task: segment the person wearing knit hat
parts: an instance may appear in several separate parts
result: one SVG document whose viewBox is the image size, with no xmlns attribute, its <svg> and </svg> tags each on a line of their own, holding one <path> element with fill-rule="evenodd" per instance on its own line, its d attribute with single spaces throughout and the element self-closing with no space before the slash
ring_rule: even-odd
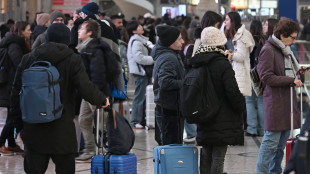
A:
<svg viewBox="0 0 310 174">
<path fill-rule="evenodd" d="M 90 80 L 90 77 L 87 73 L 82 59 L 80 55 L 75 53 L 67 46 L 70 38 L 70 30 L 64 23 L 54 23 L 47 29 L 46 36 L 46 42 L 30 52 L 29 54 L 25 54 L 17 69 L 16 76 L 19 79 L 14 82 L 11 94 L 14 99 L 19 99 L 19 94 L 22 87 L 22 72 L 30 66 L 35 61 L 47 61 L 57 68 L 60 75 L 60 96 L 63 107 L 61 118 L 52 122 L 40 124 L 27 124 L 22 121 L 22 114 L 16 114 L 16 120 L 14 116 L 14 124 L 22 138 L 24 146 L 24 156 L 23 161 L 25 173 L 37 173 L 44 174 L 48 168 L 52 168 L 58 174 L 75 174 L 75 157 L 78 149 L 77 144 L 77 140 L 75 128 L 73 120 L 75 116 L 75 97 L 76 93 L 86 101 L 94 105 L 105 109 L 109 105 L 109 95 L 101 91 L 99 87 Z M 16 112 L 20 112 L 20 101 L 15 100 L 10 103 Z M 119 70 L 121 74 L 121 66 L 119 65 Z M 51 159 L 54 164 L 49 164 Z M 30 105 L 28 109 L 32 109 Z M 103 62 L 103 57 L 101 57 Z"/>
<path fill-rule="evenodd" d="M 64 44 L 69 45 L 70 41 L 70 30 L 67 26 L 62 23 L 54 23 L 49 27 L 48 28 L 46 32 L 46 42 L 53 42 L 60 43 Z"/>
<path fill-rule="evenodd" d="M 227 40 L 225 34 L 218 29 L 214 27 L 207 27 L 202 31 L 201 36 L 201 42 L 203 45 L 210 46 L 222 46 L 226 44 Z"/>
<path fill-rule="evenodd" d="M 63 13 L 57 10 L 55 10 L 52 14 L 51 12 L 50 19 L 51 23 L 64 23 L 65 19 L 65 17 Z"/>
<path fill-rule="evenodd" d="M 49 20 L 50 16 L 50 15 L 46 13 L 42 13 L 37 15 L 37 20 L 36 18 L 37 25 L 44 26 L 48 25 L 47 26 L 47 28 L 50 22 L 50 18 Z"/>
<path fill-rule="evenodd" d="M 40 13 L 42 14 L 38 14 L 36 20 L 37 24 L 34 29 L 31 35 L 30 40 L 30 44 L 33 45 L 33 44 L 38 37 L 46 31 L 47 27 L 49 27 L 51 23 L 50 19 L 50 15 L 46 13 Z"/>
<path fill-rule="evenodd" d="M 81 11 L 85 14 L 87 15 L 98 14 L 99 7 L 95 2 L 91 2 L 89 3 L 84 6 L 83 6 Z"/>
<path fill-rule="evenodd" d="M 174 27 L 161 25 L 156 28 L 159 39 L 152 51 L 151 55 L 155 61 L 153 75 L 154 81 L 153 88 L 155 99 L 154 101 L 156 105 L 155 114 L 157 122 L 156 123 L 161 131 L 161 142 L 158 143 L 166 145 L 169 144 L 183 144 L 183 139 L 184 121 L 183 117 L 179 117 L 178 110 L 180 108 L 179 103 L 180 103 L 178 95 L 182 86 L 183 79 L 185 74 L 183 64 L 181 59 L 178 53 L 182 48 L 184 41 L 178 29 Z M 162 119 L 164 116 L 165 120 L 162 124 Z M 165 129 L 163 130 L 163 126 Z"/>
<path fill-rule="evenodd" d="M 63 23 L 64 25 L 65 21 L 65 17 L 63 13 L 57 10 L 56 10 L 52 13 L 51 14 L 49 18 L 51 24 L 56 23 Z M 44 43 L 45 43 L 46 39 L 45 41 L 46 36 L 46 30 L 44 30 L 45 32 L 42 33 L 35 38 L 33 42 L 31 42 L 32 46 L 32 50 L 33 49 L 39 46 Z"/>
<path fill-rule="evenodd" d="M 157 36 L 159 37 L 160 45 L 167 47 L 168 47 L 175 42 L 178 38 L 180 34 L 180 30 L 175 27 L 166 25 L 160 25 L 156 27 Z"/>
<path fill-rule="evenodd" d="M 244 145 L 244 133 L 242 125 L 243 124 L 242 113 L 246 109 L 245 98 L 240 91 L 235 77 L 235 73 L 224 51 L 225 47 L 224 46 L 227 40 L 223 32 L 214 27 L 205 27 L 201 34 L 201 42 L 202 42 L 196 51 L 193 57 L 189 59 L 189 65 L 196 68 L 191 69 L 188 71 L 199 75 L 199 77 L 194 77 L 199 79 L 200 75 L 207 72 L 208 76 L 203 76 L 202 84 L 210 84 L 207 82 L 213 82 L 212 86 L 216 90 L 211 94 L 215 96 L 211 99 L 219 98 L 220 108 L 210 120 L 203 122 L 197 124 L 197 130 L 196 143 L 202 147 L 200 155 L 200 173 L 223 173 L 224 163 L 228 145 Z M 206 95 L 204 97 L 210 97 L 210 88 L 204 88 L 209 86 L 202 86 L 200 92 Z"/>
</svg>

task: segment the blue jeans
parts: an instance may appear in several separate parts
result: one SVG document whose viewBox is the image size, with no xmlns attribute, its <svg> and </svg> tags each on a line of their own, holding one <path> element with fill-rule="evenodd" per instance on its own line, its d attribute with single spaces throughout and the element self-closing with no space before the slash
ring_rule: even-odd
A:
<svg viewBox="0 0 310 174">
<path fill-rule="evenodd" d="M 135 88 L 134 99 L 132 105 L 132 118 L 131 125 L 133 126 L 138 123 L 143 125 L 146 123 L 143 123 L 145 119 L 145 114 L 146 90 L 147 85 L 150 84 L 151 79 L 149 77 L 137 75 L 134 75 L 135 81 Z"/>
<path fill-rule="evenodd" d="M 183 144 L 183 137 L 184 123 L 184 119 L 178 115 L 177 111 L 173 110 L 163 109 L 163 114 L 160 106 L 156 105 L 155 112 L 156 119 L 156 123 L 158 126 L 160 131 L 161 137 L 161 142 L 164 142 L 163 145 L 174 144 Z M 164 127 L 163 129 L 162 127 L 162 123 Z M 161 122 L 164 121 L 164 124 Z M 164 136 L 162 135 L 165 134 Z"/>
<path fill-rule="evenodd" d="M 265 135 L 264 134 L 264 117 L 263 100 L 263 96 L 256 96 L 255 92 L 252 89 L 252 96 L 246 96 L 246 100 L 247 118 L 247 132 L 251 134 Z M 257 108 L 256 110 L 256 106 L 257 104 Z"/>
<path fill-rule="evenodd" d="M 187 138 L 191 138 L 196 137 L 197 133 L 197 125 L 195 124 L 190 124 L 185 121 L 187 120 L 184 120 L 184 125 L 185 131 L 187 135 L 186 139 Z"/>
<path fill-rule="evenodd" d="M 281 174 L 282 172 L 281 164 L 284 154 L 284 147 L 285 149 L 287 139 L 289 138 L 290 132 L 289 130 L 285 131 L 274 132 L 270 131 L 265 131 L 259 151 L 259 154 L 257 163 L 256 174 Z"/>
</svg>

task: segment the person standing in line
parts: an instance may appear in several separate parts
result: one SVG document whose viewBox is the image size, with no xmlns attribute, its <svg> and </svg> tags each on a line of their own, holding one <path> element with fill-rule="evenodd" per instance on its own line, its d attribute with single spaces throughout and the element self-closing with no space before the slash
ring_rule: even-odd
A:
<svg viewBox="0 0 310 174">
<path fill-rule="evenodd" d="M 30 44 L 29 44 L 31 32 L 29 23 L 23 21 L 19 21 L 14 24 L 11 28 L 10 32 L 6 33 L 5 37 L 1 40 L 0 44 L 0 48 L 6 48 L 8 53 L 9 61 L 10 66 L 9 67 L 8 81 L 5 85 L 1 85 L 0 90 L 0 107 L 8 107 L 7 113 L 7 117 L 6 122 L 2 130 L 0 137 L 0 155 L 13 155 L 13 153 L 25 153 L 16 143 L 14 137 L 14 121 L 11 116 L 13 111 L 11 107 L 10 108 L 11 102 L 10 98 L 11 90 L 15 75 L 17 67 L 21 61 L 23 55 L 31 51 Z M 8 147 L 4 146 L 7 139 L 8 141 Z"/>
<path fill-rule="evenodd" d="M 159 39 L 156 44 L 152 51 L 151 55 L 155 61 L 153 74 L 154 82 L 153 90 L 154 92 L 154 101 L 156 105 L 155 109 L 156 123 L 158 126 L 161 133 L 161 140 L 163 145 L 172 144 L 182 144 L 183 136 L 184 124 L 184 120 L 180 114 L 179 108 L 180 98 L 179 96 L 180 90 L 183 84 L 184 74 L 184 67 L 181 59 L 178 53 L 182 48 L 183 43 L 184 45 L 184 40 L 183 40 L 179 30 L 175 27 L 164 25 L 160 25 L 156 27 L 157 37 L 158 35 Z"/>
<path fill-rule="evenodd" d="M 266 20 L 264 25 L 263 27 L 263 31 L 267 38 L 266 39 L 266 40 L 271 36 L 273 35 L 273 31 L 274 27 L 278 22 L 278 20 L 276 19 L 270 18 Z"/>
<path fill-rule="evenodd" d="M 70 42 L 70 31 L 68 27 L 62 23 L 54 23 L 46 30 L 46 43 L 41 45 L 30 53 L 25 55 L 22 60 L 17 69 L 12 91 L 11 99 L 14 112 L 13 116 L 14 120 L 14 124 L 23 141 L 25 150 L 24 155 L 24 169 L 25 173 L 45 173 L 51 159 L 55 165 L 55 173 L 75 174 L 75 154 L 77 150 L 77 143 L 75 131 L 75 126 L 73 120 L 75 116 L 74 109 L 75 99 L 75 89 L 77 89 L 82 98 L 94 105 L 101 106 L 103 109 L 109 105 L 109 101 L 104 93 L 103 93 L 90 81 L 80 56 L 74 53 L 68 46 Z M 30 124 L 22 121 L 22 117 L 20 109 L 20 100 L 19 96 L 22 86 L 22 72 L 30 66 L 36 60 L 48 61 L 58 69 L 61 78 L 60 85 L 60 96 L 63 109 L 61 117 L 58 119 L 48 123 L 36 124 Z"/>
<path fill-rule="evenodd" d="M 300 69 L 299 65 L 295 57 L 290 48 L 291 45 L 294 44 L 299 30 L 299 25 L 290 19 L 284 18 L 278 22 L 274 28 L 272 36 L 268 38 L 259 55 L 257 69 L 259 75 L 262 82 L 266 85 L 264 89 L 263 98 L 264 111 L 265 117 L 264 121 L 265 131 L 260 148 L 257 162 L 256 173 L 259 174 L 273 173 L 278 174 L 282 173 L 281 165 L 287 140 L 289 138 L 291 126 L 290 108 L 290 85 L 293 84 L 298 87 L 302 86 L 302 82 L 297 77 L 297 73 Z M 293 100 L 293 108 L 294 120 L 293 125 L 295 129 L 300 127 L 300 117 L 297 106 L 297 101 L 296 92 L 294 89 Z"/>
<path fill-rule="evenodd" d="M 187 59 L 186 55 L 191 55 L 191 53 L 187 53 L 189 47 L 193 47 L 194 43 L 188 36 L 186 28 L 183 26 L 177 28 L 181 29 L 180 30 L 182 37 L 183 41 L 184 39 L 184 44 L 182 45 L 182 49 L 179 53 L 180 56 L 183 62 L 183 64 L 185 68 L 185 71 L 187 71 L 187 67 L 185 67 L 185 65 L 187 65 Z M 184 129 L 186 133 L 186 137 L 183 140 L 184 143 L 195 143 L 197 131 L 197 125 L 195 124 L 189 124 L 184 118 Z"/>
<path fill-rule="evenodd" d="M 201 43 L 201 33 L 204 28 L 212 26 L 218 28 L 220 28 L 222 24 L 223 20 L 221 16 L 215 12 L 211 11 L 206 11 L 201 21 L 200 27 L 196 29 L 194 33 L 195 43 L 194 48 L 192 48 L 192 56 L 194 56 L 196 50 L 197 50 Z"/>
<path fill-rule="evenodd" d="M 242 113 L 245 109 L 245 100 L 238 87 L 234 73 L 234 72 L 225 52 L 224 51 L 227 40 L 223 32 L 221 32 L 218 28 L 212 27 L 206 27 L 201 34 L 201 44 L 195 53 L 194 57 L 189 60 L 190 64 L 195 67 L 200 66 L 207 66 L 208 68 L 211 79 L 213 83 L 216 95 L 221 101 L 221 106 L 217 114 L 210 120 L 204 123 L 198 123 L 197 134 L 196 140 L 198 145 L 203 146 L 200 155 L 200 174 L 223 174 L 224 161 L 228 145 L 244 145 L 244 140 L 242 122 Z"/>
<path fill-rule="evenodd" d="M 263 101 L 263 97 L 261 96 L 257 96 L 254 91 L 252 85 L 252 95 L 250 96 L 246 96 L 247 118 L 247 125 L 246 136 L 250 136 L 254 137 L 258 135 L 259 136 L 263 136 L 264 134 L 264 118 Z M 262 32 L 263 28 L 262 29 L 262 24 L 261 22 L 257 20 L 253 20 L 250 26 L 250 32 L 252 35 L 254 39 L 255 43 L 253 50 L 250 55 L 250 61 L 251 69 L 255 67 L 257 65 L 257 61 L 260 51 L 263 46 L 265 42 L 265 39 Z"/>
<path fill-rule="evenodd" d="M 134 99 L 132 105 L 133 108 L 132 111 L 133 120 L 131 120 L 131 125 L 135 128 L 140 129 L 144 128 L 145 124 L 145 120 L 146 90 L 147 85 L 151 84 L 151 77 L 146 74 L 146 71 L 143 65 L 153 65 L 154 63 L 153 59 L 148 53 L 148 44 L 152 46 L 151 42 L 149 41 L 147 37 L 143 36 L 144 31 L 142 26 L 138 22 L 135 21 L 128 23 L 126 28 L 130 36 L 131 36 L 128 44 L 127 57 L 128 59 L 129 73 L 133 74 L 135 81 L 135 88 Z"/>
<path fill-rule="evenodd" d="M 237 80 L 238 85 L 241 92 L 244 96 L 251 96 L 251 90 L 250 65 L 250 53 L 252 52 L 255 42 L 251 34 L 248 30 L 245 29 L 245 25 L 241 23 L 241 19 L 240 15 L 236 12 L 229 12 L 226 16 L 224 23 L 225 23 L 225 34 L 228 40 L 232 40 L 233 46 L 234 44 L 234 49 L 233 54 L 228 58 L 232 61 L 232 65 L 235 72 L 235 76 Z"/>
<path fill-rule="evenodd" d="M 65 23 L 65 17 L 63 13 L 57 10 L 55 10 L 52 14 L 51 12 L 50 18 L 50 22 L 51 24 L 56 23 Z M 46 42 L 46 35 L 45 37 L 46 33 L 46 29 L 45 32 L 44 32 L 37 36 L 37 37 L 34 41 L 32 45 L 32 49 L 34 49 L 41 45 L 42 44 Z M 38 16 L 40 15 L 39 13 Z"/>
<path fill-rule="evenodd" d="M 85 66 L 89 78 L 107 97 L 111 97 L 110 79 L 116 78 L 113 76 L 122 72 L 121 66 L 118 63 L 116 59 L 108 57 L 108 55 L 113 53 L 108 44 L 104 42 L 101 38 L 98 38 L 99 25 L 96 21 L 92 20 L 86 20 L 81 26 L 78 33 L 79 34 L 79 38 L 82 42 L 78 44 L 77 49 L 81 56 Z M 85 147 L 83 150 L 83 154 L 76 158 L 76 160 L 81 161 L 85 161 L 91 159 L 95 154 L 95 144 L 93 130 L 94 113 L 96 106 L 90 103 L 83 99 L 81 103 L 79 118 L 79 124 L 83 135 Z M 109 67 L 113 67 L 112 71 L 110 71 Z"/>
<path fill-rule="evenodd" d="M 40 13 L 42 14 L 38 14 L 36 20 L 37 25 L 35 27 L 31 35 L 30 40 L 30 44 L 32 45 L 38 36 L 46 31 L 46 30 L 51 23 L 50 19 L 50 15 L 46 13 Z"/>
</svg>

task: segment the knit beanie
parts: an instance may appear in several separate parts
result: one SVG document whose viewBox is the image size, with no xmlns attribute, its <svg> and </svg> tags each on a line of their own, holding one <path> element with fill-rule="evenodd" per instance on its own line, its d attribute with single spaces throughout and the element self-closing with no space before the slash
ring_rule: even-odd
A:
<svg viewBox="0 0 310 174">
<path fill-rule="evenodd" d="M 61 17 L 65 20 L 65 17 L 63 13 L 57 10 L 55 10 L 52 14 L 51 12 L 50 19 L 50 20 L 52 24 L 53 22 L 56 18 Z"/>
<path fill-rule="evenodd" d="M 212 46 L 222 46 L 226 44 L 227 40 L 227 39 L 224 33 L 219 30 L 218 28 L 212 27 L 208 27 L 204 28 L 201 34 L 201 42 L 203 45 Z"/>
<path fill-rule="evenodd" d="M 62 23 L 52 23 L 48 28 L 46 34 L 46 42 L 51 42 L 62 43 L 64 44 L 69 45 L 70 41 L 70 30 L 67 26 Z"/>
<path fill-rule="evenodd" d="M 41 26 L 45 26 L 43 25 L 46 24 L 50 18 L 50 15 L 46 13 L 40 13 L 42 14 L 38 14 L 36 19 L 37 25 Z"/>
<path fill-rule="evenodd" d="M 98 9 L 99 9 L 98 5 L 94 2 L 91 2 L 82 7 L 82 10 L 81 10 L 84 14 L 89 15 L 94 14 L 98 14 Z"/>
<path fill-rule="evenodd" d="M 166 25 L 160 25 L 156 27 L 157 36 L 159 37 L 160 44 L 163 46 L 168 47 L 174 43 L 178 38 L 180 34 L 180 30 L 175 27 Z"/>
</svg>

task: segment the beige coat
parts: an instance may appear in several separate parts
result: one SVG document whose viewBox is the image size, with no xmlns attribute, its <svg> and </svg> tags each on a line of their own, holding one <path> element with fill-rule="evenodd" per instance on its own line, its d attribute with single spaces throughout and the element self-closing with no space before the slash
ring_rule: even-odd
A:
<svg viewBox="0 0 310 174">
<path fill-rule="evenodd" d="M 232 58 L 232 63 L 233 69 L 235 72 L 235 77 L 237 81 L 239 88 L 239 89 L 244 96 L 251 96 L 252 93 L 251 88 L 250 66 L 250 54 L 252 51 L 255 44 L 255 42 L 251 34 L 248 30 L 246 30 L 244 25 L 242 25 L 238 30 L 233 39 L 232 40 L 234 47 L 234 54 Z"/>
</svg>

